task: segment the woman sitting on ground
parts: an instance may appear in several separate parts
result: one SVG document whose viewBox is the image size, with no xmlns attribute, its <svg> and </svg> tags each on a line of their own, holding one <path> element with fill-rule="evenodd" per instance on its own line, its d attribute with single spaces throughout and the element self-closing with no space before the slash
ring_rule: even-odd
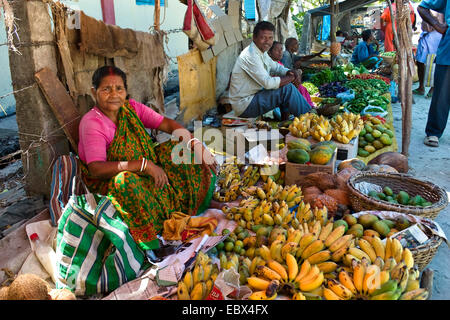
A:
<svg viewBox="0 0 450 320">
<path fill-rule="evenodd" d="M 281 60 L 283 56 L 283 46 L 281 42 L 275 41 L 274 40 L 272 47 L 269 49 L 268 54 L 274 61 L 282 65 L 284 64 L 281 61 Z M 301 77 L 299 77 L 299 80 L 293 84 L 297 87 L 299 91 L 306 100 L 310 105 L 311 107 L 315 107 L 312 101 L 309 93 L 306 88 L 301 83 Z"/>
<path fill-rule="evenodd" d="M 371 30 L 367 29 L 362 32 L 362 41 L 356 46 L 354 50 L 351 58 L 351 62 L 355 65 L 362 65 L 368 69 L 372 69 L 377 67 L 382 62 L 382 58 L 379 55 L 379 43 L 374 37 Z M 376 48 L 373 47 L 375 44 Z"/>
<path fill-rule="evenodd" d="M 143 250 L 151 250 L 159 248 L 159 242 L 157 236 L 163 230 L 163 223 L 175 210 L 191 215 L 199 214 L 209 207 L 215 183 L 216 163 L 215 159 L 199 140 L 193 139 L 191 133 L 175 121 L 162 116 L 148 107 L 127 97 L 127 84 L 125 72 L 115 67 L 105 66 L 95 71 L 92 80 L 92 93 L 96 100 L 96 105 L 82 117 L 79 127 L 79 156 L 82 162 L 83 179 L 91 192 L 106 195 L 110 198 L 129 228 L 134 239 Z M 145 128 L 160 130 L 179 137 L 180 141 L 171 140 L 156 146 Z M 180 158 L 180 147 L 187 152 Z M 196 162 L 192 162 L 195 154 Z"/>
</svg>

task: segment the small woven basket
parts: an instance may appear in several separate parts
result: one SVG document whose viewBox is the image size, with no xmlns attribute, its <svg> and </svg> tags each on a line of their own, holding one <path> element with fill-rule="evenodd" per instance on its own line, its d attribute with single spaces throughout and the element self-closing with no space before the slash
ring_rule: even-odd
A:
<svg viewBox="0 0 450 320">
<path fill-rule="evenodd" d="M 349 190 L 349 197 L 353 208 L 355 212 L 372 210 L 387 211 L 394 211 L 429 218 L 433 220 L 438 216 L 439 212 L 447 206 L 448 202 L 447 193 L 441 188 L 430 182 L 416 179 L 406 174 L 394 173 L 361 172 L 354 175 L 349 179 L 347 183 Z M 433 205 L 425 207 L 420 207 L 408 205 L 394 204 L 385 201 L 372 198 L 358 190 L 355 185 L 360 182 L 365 182 L 375 184 L 382 187 L 389 186 L 395 194 L 402 190 L 413 196 L 420 195 Z"/>
<path fill-rule="evenodd" d="M 443 241 L 443 239 L 437 236 L 435 236 L 427 242 L 420 246 L 413 248 L 409 248 L 414 258 L 414 263 L 417 265 L 420 272 L 424 270 L 431 261 L 435 255 L 439 247 Z"/>
</svg>

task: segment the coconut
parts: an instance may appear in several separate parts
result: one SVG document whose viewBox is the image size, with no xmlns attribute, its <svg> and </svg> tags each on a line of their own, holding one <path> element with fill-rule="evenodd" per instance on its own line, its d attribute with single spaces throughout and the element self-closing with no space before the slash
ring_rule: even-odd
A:
<svg viewBox="0 0 450 320">
<path fill-rule="evenodd" d="M 44 280 L 37 276 L 33 274 L 21 274 L 13 281 L 9 287 L 8 292 L 8 300 L 50 300 L 51 298 L 48 293 L 50 290 L 50 286 Z"/>
<path fill-rule="evenodd" d="M 1 288 L 0 289 L 0 300 L 7 300 L 8 292 L 8 287 L 6 286 Z"/>
<path fill-rule="evenodd" d="M 52 289 L 49 293 L 51 297 L 52 300 L 77 300 L 75 294 L 69 290 L 67 289 Z"/>
</svg>

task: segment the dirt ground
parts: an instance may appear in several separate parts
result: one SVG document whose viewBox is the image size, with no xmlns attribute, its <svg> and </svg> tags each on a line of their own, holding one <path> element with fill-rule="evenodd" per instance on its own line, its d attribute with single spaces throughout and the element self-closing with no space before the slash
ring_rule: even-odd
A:
<svg viewBox="0 0 450 320">
<path fill-rule="evenodd" d="M 413 105 L 411 137 L 409 151 L 409 159 L 410 173 L 419 179 L 430 181 L 446 190 L 450 199 L 450 168 L 449 164 L 450 156 L 450 118 L 447 123 L 447 127 L 442 138 L 440 139 L 438 148 L 429 147 L 423 144 L 423 140 L 425 136 L 425 128 L 431 99 L 427 99 L 423 96 L 414 95 L 415 103 Z M 434 271 L 432 300 L 446 300 L 450 299 L 450 277 L 447 272 L 450 261 L 450 253 L 449 248 L 444 242 L 439 248 L 435 256 L 428 267 Z M 392 105 L 394 117 L 394 125 L 399 148 L 398 152 L 401 152 L 402 133 L 401 106 L 399 102 Z M 448 237 L 450 237 L 450 205 L 445 210 L 441 211 L 436 220 L 442 228 Z M 413 89 L 419 86 L 413 83 Z"/>
</svg>

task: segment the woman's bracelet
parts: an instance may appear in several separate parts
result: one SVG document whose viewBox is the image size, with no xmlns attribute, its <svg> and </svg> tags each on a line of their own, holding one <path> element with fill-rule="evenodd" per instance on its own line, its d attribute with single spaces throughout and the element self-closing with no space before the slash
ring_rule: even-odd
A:
<svg viewBox="0 0 450 320">
<path fill-rule="evenodd" d="M 139 172 L 143 172 L 144 169 L 144 165 L 146 161 L 145 157 L 144 159 L 143 157 L 141 165 L 140 170 Z"/>
<path fill-rule="evenodd" d="M 192 147 L 190 144 L 193 142 L 191 141 L 196 141 L 197 143 L 201 143 L 201 142 L 200 140 L 196 138 L 194 138 L 190 139 L 187 143 L 187 146 L 190 150 Z"/>
<path fill-rule="evenodd" d="M 143 170 L 145 173 L 145 171 L 147 167 L 148 161 L 149 160 L 145 159 L 145 162 Z"/>
</svg>

